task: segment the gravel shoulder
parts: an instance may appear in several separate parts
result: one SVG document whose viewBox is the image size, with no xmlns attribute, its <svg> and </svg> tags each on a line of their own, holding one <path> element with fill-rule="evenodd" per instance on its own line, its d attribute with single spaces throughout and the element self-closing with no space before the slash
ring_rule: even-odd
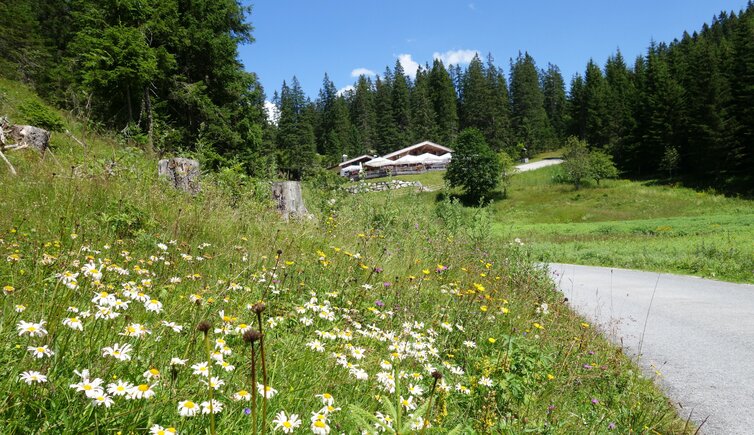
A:
<svg viewBox="0 0 754 435">
<path fill-rule="evenodd" d="M 621 269 L 563 264 L 549 264 L 553 279 L 574 309 L 601 329 L 608 339 L 623 347 L 626 354 L 636 358 L 647 376 L 654 377 L 657 370 L 661 373 L 658 383 L 677 406 L 682 417 L 689 417 L 699 425 L 706 419 L 701 432 L 707 434 L 751 434 L 754 429 L 754 376 L 754 285 L 729 283 L 686 276 Z"/>
</svg>

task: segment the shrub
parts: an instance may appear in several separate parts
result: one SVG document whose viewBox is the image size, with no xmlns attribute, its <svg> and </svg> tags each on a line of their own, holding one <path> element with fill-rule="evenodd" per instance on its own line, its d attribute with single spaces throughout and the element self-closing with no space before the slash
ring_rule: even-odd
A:
<svg viewBox="0 0 754 435">
<path fill-rule="evenodd" d="M 64 128 L 64 121 L 57 113 L 45 105 L 35 100 L 31 100 L 23 104 L 19 108 L 20 112 L 30 125 L 31 125 L 45 129 L 49 131 L 62 131 Z"/>
</svg>

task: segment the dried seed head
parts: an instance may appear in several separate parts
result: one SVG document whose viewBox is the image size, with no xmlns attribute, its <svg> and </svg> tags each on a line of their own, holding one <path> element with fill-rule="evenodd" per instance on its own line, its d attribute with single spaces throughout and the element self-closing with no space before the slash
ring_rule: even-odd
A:
<svg viewBox="0 0 754 435">
<path fill-rule="evenodd" d="M 258 302 L 252 307 L 252 311 L 255 313 L 259 314 L 263 312 L 265 310 L 266 306 L 264 303 L 265 302 Z"/>
<path fill-rule="evenodd" d="M 206 334 L 211 328 L 211 324 L 207 321 L 202 321 L 196 326 L 197 330 L 202 332 Z"/>
<path fill-rule="evenodd" d="M 249 329 L 243 334 L 243 338 L 245 342 L 253 343 L 259 340 L 260 339 L 262 334 L 258 331 L 253 329 Z"/>
<path fill-rule="evenodd" d="M 432 372 L 431 375 L 434 379 L 438 380 L 442 379 L 443 375 L 438 371 L 436 370 Z"/>
<path fill-rule="evenodd" d="M 283 249 L 278 249 L 277 251 L 277 255 L 281 255 L 283 251 L 281 250 Z"/>
</svg>

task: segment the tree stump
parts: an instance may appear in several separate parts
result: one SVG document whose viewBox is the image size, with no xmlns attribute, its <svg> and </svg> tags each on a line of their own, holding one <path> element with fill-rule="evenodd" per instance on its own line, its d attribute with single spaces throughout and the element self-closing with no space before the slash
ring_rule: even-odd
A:
<svg viewBox="0 0 754 435">
<path fill-rule="evenodd" d="M 276 204 L 278 210 L 286 221 L 291 215 L 294 217 L 308 217 L 309 213 L 304 204 L 302 196 L 300 182 L 292 181 L 274 182 L 272 185 L 272 197 Z"/>
<path fill-rule="evenodd" d="M 201 191 L 199 183 L 200 173 L 200 166 L 198 161 L 185 158 L 171 158 L 158 161 L 158 176 L 167 178 L 173 187 L 179 190 L 195 195 Z"/>
<path fill-rule="evenodd" d="M 0 119 L 0 142 L 3 142 L 0 146 L 4 146 L 10 150 L 18 150 L 28 148 L 33 149 L 43 155 L 49 147 L 49 142 L 51 133 L 44 129 L 29 125 L 11 125 L 5 116 Z"/>
</svg>

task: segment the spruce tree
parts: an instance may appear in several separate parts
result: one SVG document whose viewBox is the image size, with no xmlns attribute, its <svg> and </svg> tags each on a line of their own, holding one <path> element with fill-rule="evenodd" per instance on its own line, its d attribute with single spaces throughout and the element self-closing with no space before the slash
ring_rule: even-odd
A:
<svg viewBox="0 0 754 435">
<path fill-rule="evenodd" d="M 351 152 L 351 156 L 355 156 L 367 152 L 374 153 L 377 147 L 377 119 L 375 109 L 375 94 L 374 87 L 370 79 L 363 75 L 358 78 L 350 106 L 351 122 L 355 130 L 356 138 L 355 144 Z"/>
<path fill-rule="evenodd" d="M 279 126 L 276 137 L 280 168 L 289 179 L 300 180 L 305 173 L 314 166 L 316 147 L 313 124 L 314 110 L 312 106 L 307 100 L 295 75 L 289 88 L 284 81 L 280 96 L 281 101 Z"/>
<path fill-rule="evenodd" d="M 412 139 L 411 128 L 411 108 L 408 79 L 405 74 L 400 61 L 396 61 L 393 77 L 391 101 L 393 119 L 396 132 L 393 141 L 390 145 L 392 149 L 399 149 L 409 145 Z"/>
<path fill-rule="evenodd" d="M 377 77 L 375 85 L 375 107 L 377 123 L 377 137 L 376 150 L 378 154 L 385 154 L 393 150 L 393 145 L 399 142 L 397 129 L 393 115 L 392 102 L 392 75 L 388 67 L 383 78 Z"/>
<path fill-rule="evenodd" d="M 431 70 L 429 74 L 429 97 L 431 98 L 435 115 L 435 122 L 437 127 L 438 141 L 442 144 L 450 144 L 455 140 L 458 130 L 457 97 L 451 77 L 440 59 L 435 59 Z"/>
<path fill-rule="evenodd" d="M 411 91 L 411 112 L 412 134 L 412 142 L 417 143 L 425 140 L 438 141 L 437 127 L 435 123 L 435 115 L 429 93 L 429 74 L 428 70 L 420 68 L 416 76 L 414 85 Z"/>
<path fill-rule="evenodd" d="M 565 83 L 558 67 L 552 64 L 548 64 L 548 68 L 543 74 L 543 83 L 544 107 L 556 138 L 558 142 L 564 140 L 566 133 L 566 100 Z"/>
<path fill-rule="evenodd" d="M 510 120 L 510 102 L 508 88 L 505 77 L 501 68 L 494 66 L 492 55 L 489 55 L 486 67 L 486 83 L 488 90 L 488 96 L 489 100 L 487 125 L 484 133 L 488 143 L 494 150 L 511 152 L 514 144 L 512 138 Z"/>
<path fill-rule="evenodd" d="M 547 149 L 554 145 L 554 136 L 544 108 L 544 99 L 536 66 L 534 60 L 528 53 L 520 54 L 511 67 L 510 91 L 512 106 L 512 124 L 517 142 L 523 144 L 527 149 L 530 155 Z"/>
</svg>

